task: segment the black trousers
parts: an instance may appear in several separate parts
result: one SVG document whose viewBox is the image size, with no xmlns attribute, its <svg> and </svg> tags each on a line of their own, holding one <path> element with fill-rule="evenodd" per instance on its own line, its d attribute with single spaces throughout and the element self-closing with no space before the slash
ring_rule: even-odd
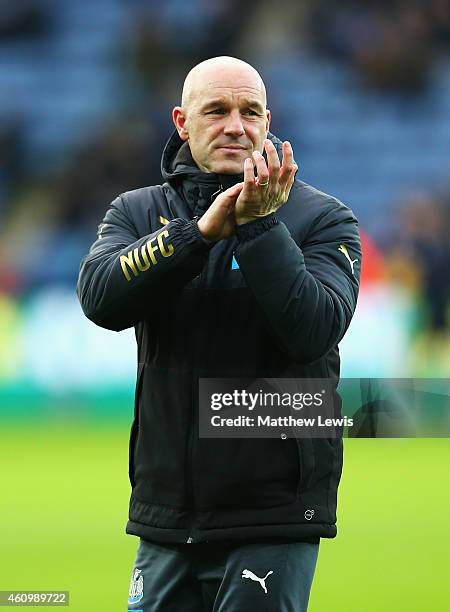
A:
<svg viewBox="0 0 450 612">
<path fill-rule="evenodd" d="M 246 542 L 163 545 L 150 542 L 141 539 L 131 581 L 128 603 L 128 611 L 158 612 L 306 612 L 319 550 L 319 543 L 276 541 L 271 540 Z"/>
</svg>

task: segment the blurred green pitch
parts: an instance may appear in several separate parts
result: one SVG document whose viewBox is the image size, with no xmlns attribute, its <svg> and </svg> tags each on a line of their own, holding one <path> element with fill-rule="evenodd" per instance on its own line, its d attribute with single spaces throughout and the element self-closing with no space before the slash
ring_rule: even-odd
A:
<svg viewBox="0 0 450 612">
<path fill-rule="evenodd" d="M 0 589 L 70 590 L 71 603 L 67 610 L 74 612 L 121 612 L 125 610 L 130 577 L 138 541 L 124 532 L 129 500 L 128 465 L 128 425 L 61 423 L 48 426 L 10 423 L 2 426 L 0 446 Z M 448 572 L 450 532 L 449 517 L 449 439 L 385 440 L 353 440 L 345 440 L 344 470 L 339 493 L 337 539 L 321 541 L 319 559 L 308 612 L 387 612 L 444 611 L 450 599 Z M 40 608 L 22 607 L 27 610 Z"/>
</svg>

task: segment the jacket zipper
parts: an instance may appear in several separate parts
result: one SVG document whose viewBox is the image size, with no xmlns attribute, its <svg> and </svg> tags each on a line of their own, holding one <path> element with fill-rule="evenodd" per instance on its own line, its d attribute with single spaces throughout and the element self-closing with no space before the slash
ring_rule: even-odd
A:
<svg viewBox="0 0 450 612">
<path fill-rule="evenodd" d="M 189 534 L 186 543 L 190 544 L 194 543 L 194 539 L 193 518 L 195 511 L 194 484 L 193 479 L 193 459 L 194 437 L 194 432 L 196 421 L 195 392 L 194 387 L 194 381 L 197 376 L 193 376 L 191 395 L 192 410 L 191 415 L 191 424 L 188 442 L 187 483 L 188 497 L 191 509 L 191 523 L 189 527 Z M 200 307 L 203 297 L 203 292 L 206 286 L 207 280 L 207 275 L 209 259 L 209 253 L 204 268 L 201 272 L 199 282 L 201 294 L 200 295 Z M 211 203 L 223 190 L 223 186 L 220 181 L 220 188 L 211 197 Z M 197 352 L 195 342 L 194 345 L 193 354 L 194 368 L 196 368 L 197 362 Z M 199 309 L 201 313 L 201 306 Z"/>
<path fill-rule="evenodd" d="M 192 406 L 191 417 L 191 424 L 189 432 L 188 446 L 187 481 L 188 497 L 191 509 L 191 524 L 189 527 L 189 535 L 186 541 L 189 544 L 194 542 L 193 531 L 193 525 L 192 521 L 195 511 L 195 501 L 193 475 L 193 459 L 194 437 L 197 421 L 196 416 L 195 389 L 194 385 L 197 378 L 196 374 L 197 370 L 197 352 L 195 342 L 194 345 L 193 353 L 194 369 L 194 373 L 192 378 L 191 401 Z M 209 255 L 204 268 L 200 276 L 200 289 L 202 293 L 206 285 Z M 202 297 L 201 293 L 200 304 L 201 304 Z"/>
<path fill-rule="evenodd" d="M 194 504 L 194 495 L 193 472 L 193 444 L 194 430 L 195 408 L 194 400 L 195 396 L 194 389 L 194 375 L 192 379 L 191 398 L 192 409 L 191 412 L 191 422 L 189 432 L 187 455 L 187 486 L 188 500 L 190 511 L 190 524 L 188 528 L 188 532 L 189 534 L 186 543 L 193 543 L 193 520 L 195 507 Z M 196 352 L 194 344 L 193 356 L 195 365 Z"/>
</svg>

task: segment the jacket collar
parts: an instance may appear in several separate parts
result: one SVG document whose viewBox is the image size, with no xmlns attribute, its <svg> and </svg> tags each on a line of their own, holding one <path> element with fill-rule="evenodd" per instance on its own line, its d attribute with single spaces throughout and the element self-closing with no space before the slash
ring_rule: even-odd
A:
<svg viewBox="0 0 450 612">
<path fill-rule="evenodd" d="M 201 216 L 208 208 L 218 194 L 239 182 L 243 182 L 243 173 L 237 174 L 206 173 L 199 169 L 192 157 L 188 143 L 181 140 L 176 130 L 173 131 L 163 151 L 161 163 L 161 170 L 164 180 L 181 190 L 183 197 L 188 203 L 194 215 Z M 269 133 L 268 136 L 276 146 L 280 156 L 281 144 L 278 138 Z"/>
</svg>

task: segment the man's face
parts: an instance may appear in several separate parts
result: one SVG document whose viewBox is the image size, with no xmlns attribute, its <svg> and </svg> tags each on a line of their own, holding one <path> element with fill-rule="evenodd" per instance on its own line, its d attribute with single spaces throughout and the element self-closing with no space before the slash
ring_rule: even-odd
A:
<svg viewBox="0 0 450 612">
<path fill-rule="evenodd" d="M 228 174 L 238 174 L 243 172 L 244 160 L 256 150 L 263 152 L 263 142 L 267 135 L 270 121 L 270 113 L 266 108 L 265 92 L 258 75 L 244 69 L 215 69 L 197 79 L 184 109 L 177 107 L 174 111 L 174 121 L 180 136 L 184 140 L 188 140 L 192 155 L 197 164 L 203 171 Z"/>
</svg>

